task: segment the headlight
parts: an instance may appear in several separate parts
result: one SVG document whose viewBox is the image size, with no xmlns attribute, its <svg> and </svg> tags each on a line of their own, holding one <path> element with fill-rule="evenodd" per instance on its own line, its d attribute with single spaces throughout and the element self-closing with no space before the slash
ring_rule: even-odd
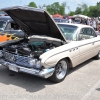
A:
<svg viewBox="0 0 100 100">
<path fill-rule="evenodd" d="M 35 58 L 34 60 L 29 60 L 29 63 L 30 67 L 34 67 L 36 62 Z"/>
<path fill-rule="evenodd" d="M 0 58 L 3 57 L 3 53 L 1 49 L 0 52 Z"/>
<path fill-rule="evenodd" d="M 39 68 L 40 70 L 41 66 L 41 61 L 37 61 L 36 64 L 36 68 Z"/>
<path fill-rule="evenodd" d="M 40 69 L 41 67 L 41 61 L 40 61 L 36 59 L 31 59 L 33 60 L 29 60 L 29 63 L 30 67 L 34 67 Z"/>
</svg>

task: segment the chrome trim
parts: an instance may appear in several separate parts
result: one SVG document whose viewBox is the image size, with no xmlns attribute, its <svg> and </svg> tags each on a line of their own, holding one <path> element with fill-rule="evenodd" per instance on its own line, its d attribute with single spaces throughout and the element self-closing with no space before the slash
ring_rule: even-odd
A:
<svg viewBox="0 0 100 100">
<path fill-rule="evenodd" d="M 22 72 L 26 73 L 37 76 L 44 78 L 48 78 L 48 77 L 52 76 L 55 70 L 55 68 L 42 69 L 42 70 L 32 68 L 28 68 L 24 67 L 14 64 L 13 64 L 2 59 L 0 59 L 0 64 L 1 64 L 7 67 L 10 66 L 10 65 L 15 67 L 18 68 L 18 72 Z"/>
<path fill-rule="evenodd" d="M 29 57 L 21 56 L 17 54 L 13 54 L 5 51 L 3 51 L 3 55 L 4 59 L 8 62 L 14 63 L 14 64 L 26 67 L 31 67 L 29 68 L 36 67 L 34 63 L 34 67 L 32 64 L 31 66 L 29 62 L 31 60 L 35 60 L 33 58 Z"/>
</svg>

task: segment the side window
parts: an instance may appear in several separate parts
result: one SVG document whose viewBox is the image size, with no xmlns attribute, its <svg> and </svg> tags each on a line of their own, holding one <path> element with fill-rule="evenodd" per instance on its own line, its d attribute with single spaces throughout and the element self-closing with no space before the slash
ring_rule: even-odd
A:
<svg viewBox="0 0 100 100">
<path fill-rule="evenodd" d="M 89 39 L 96 37 L 96 35 L 92 28 L 85 28 L 81 29 L 81 30 L 78 36 L 78 40 L 82 40 Z"/>
<path fill-rule="evenodd" d="M 97 36 L 93 29 L 91 29 L 91 32 L 94 37 L 98 37 Z"/>
<path fill-rule="evenodd" d="M 13 30 L 18 30 L 19 28 L 19 26 L 15 23 L 11 23 L 11 28 L 13 28 Z"/>
<path fill-rule="evenodd" d="M 11 23 L 8 23 L 5 29 L 6 30 L 10 30 L 11 28 Z"/>
<path fill-rule="evenodd" d="M 18 30 L 19 28 L 19 26 L 15 23 L 8 23 L 5 30 Z"/>
</svg>

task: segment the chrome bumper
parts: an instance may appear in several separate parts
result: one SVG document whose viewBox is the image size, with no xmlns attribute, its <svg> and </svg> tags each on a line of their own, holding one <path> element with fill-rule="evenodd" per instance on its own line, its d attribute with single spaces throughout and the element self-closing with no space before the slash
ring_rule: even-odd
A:
<svg viewBox="0 0 100 100">
<path fill-rule="evenodd" d="M 52 68 L 39 70 L 32 68 L 28 68 L 14 64 L 6 61 L 2 59 L 0 59 L 0 64 L 1 64 L 9 68 L 9 66 L 13 66 L 15 68 L 19 70 L 15 72 L 22 72 L 30 74 L 44 78 L 48 78 L 48 77 L 52 76 L 55 69 L 56 68 Z M 9 70 L 11 70 L 10 68 Z M 13 69 L 13 71 L 14 71 L 14 70 Z"/>
</svg>

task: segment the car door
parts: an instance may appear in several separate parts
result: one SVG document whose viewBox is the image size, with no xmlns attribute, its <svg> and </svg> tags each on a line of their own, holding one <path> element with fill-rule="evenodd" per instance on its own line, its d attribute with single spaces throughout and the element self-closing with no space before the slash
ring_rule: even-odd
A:
<svg viewBox="0 0 100 100">
<path fill-rule="evenodd" d="M 80 51 L 80 55 L 79 53 L 80 57 L 79 62 L 81 63 L 93 57 L 94 55 L 95 57 L 94 48 L 96 47 L 95 42 L 95 38 L 97 37 L 96 34 L 93 33 L 92 28 L 82 28 L 79 33 L 78 36 L 78 40 Z"/>
<path fill-rule="evenodd" d="M 94 55 L 97 55 L 100 49 L 100 37 L 98 36 L 97 36 L 93 38 L 92 39 L 93 42 L 94 40 L 93 45 L 94 46 L 93 51 Z M 92 29 L 91 30 L 91 34 L 94 34 L 95 36 L 96 32 Z"/>
<path fill-rule="evenodd" d="M 66 55 L 68 53 L 70 56 L 71 62 L 72 60 L 73 67 L 79 64 L 79 50 L 80 52 L 79 47 L 78 41 L 72 41 L 70 44 L 69 42 L 70 48 L 67 52 Z"/>
</svg>

